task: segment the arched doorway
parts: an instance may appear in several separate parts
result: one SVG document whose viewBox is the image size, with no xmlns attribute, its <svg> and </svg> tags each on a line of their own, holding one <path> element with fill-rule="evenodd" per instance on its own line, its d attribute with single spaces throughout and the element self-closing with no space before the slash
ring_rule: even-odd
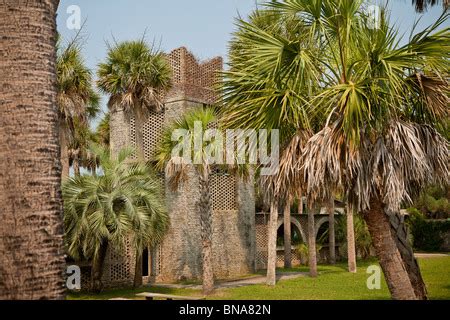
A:
<svg viewBox="0 0 450 320">
<path fill-rule="evenodd" d="M 304 243 L 304 240 L 302 234 L 299 229 L 295 224 L 291 223 L 291 244 L 292 246 L 296 246 L 302 243 Z M 282 225 L 278 227 L 277 234 L 277 247 L 283 247 L 284 245 L 284 224 L 280 224 Z"/>
<path fill-rule="evenodd" d="M 301 261 L 299 253 L 297 249 L 300 245 L 305 243 L 306 239 L 300 224 L 298 221 L 291 217 L 291 246 L 292 250 L 291 255 L 291 265 L 296 266 L 301 264 Z M 281 220 L 278 225 L 277 234 L 277 267 L 284 267 L 284 224 Z"/>
</svg>

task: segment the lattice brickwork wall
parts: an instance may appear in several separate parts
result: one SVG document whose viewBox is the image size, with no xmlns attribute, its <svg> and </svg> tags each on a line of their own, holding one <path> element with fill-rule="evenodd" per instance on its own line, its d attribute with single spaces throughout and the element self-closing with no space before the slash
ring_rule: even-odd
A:
<svg viewBox="0 0 450 320">
<path fill-rule="evenodd" d="M 291 265 L 293 266 L 297 266 L 301 264 L 300 257 L 297 251 L 298 250 L 292 250 L 291 253 Z M 277 257 L 276 266 L 279 267 L 284 267 L 284 251 L 282 250 L 278 251 L 277 252 Z"/>
<path fill-rule="evenodd" d="M 186 48 L 182 47 L 172 51 L 172 52 L 166 56 L 172 68 L 172 78 L 173 86 L 184 91 L 187 97 L 208 104 L 216 103 L 217 97 L 214 87 L 219 79 L 218 71 L 221 71 L 223 67 L 223 61 L 221 57 L 217 57 L 207 61 L 199 62 Z"/>
<path fill-rule="evenodd" d="M 130 242 L 128 239 L 126 245 L 122 251 L 116 248 L 112 248 L 109 251 L 109 257 L 108 262 L 109 268 L 109 283 L 113 286 L 116 284 L 128 283 L 133 280 L 134 268 L 134 255 L 132 251 L 132 247 Z"/>
<path fill-rule="evenodd" d="M 163 130 L 164 126 L 164 111 L 158 112 L 154 111 L 150 111 L 149 116 L 147 120 L 144 125 L 143 132 L 144 151 L 144 155 L 147 160 L 153 159 L 155 155 L 156 149 L 161 140 Z M 136 125 L 134 117 L 131 117 L 130 122 L 131 130 L 131 142 L 133 147 L 136 148 Z"/>
<path fill-rule="evenodd" d="M 210 179 L 210 187 L 211 193 L 212 207 L 213 211 L 233 210 L 237 210 L 236 193 L 236 181 L 234 176 L 232 175 L 221 172 L 216 172 L 211 174 Z"/>
<path fill-rule="evenodd" d="M 256 245 L 256 263 L 257 269 L 263 269 L 266 267 L 267 259 L 267 245 L 268 241 L 267 232 L 267 220 L 265 216 L 261 214 L 257 214 L 255 218 Z"/>
</svg>

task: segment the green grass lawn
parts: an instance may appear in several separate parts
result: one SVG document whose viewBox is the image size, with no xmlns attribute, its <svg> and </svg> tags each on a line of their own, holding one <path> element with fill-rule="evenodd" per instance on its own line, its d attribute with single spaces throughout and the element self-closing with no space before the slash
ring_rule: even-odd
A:
<svg viewBox="0 0 450 320">
<path fill-rule="evenodd" d="M 346 271 L 346 264 L 338 264 L 334 266 L 322 265 L 318 267 L 319 274 L 317 278 L 302 277 L 295 279 L 279 281 L 275 287 L 269 287 L 265 285 L 254 285 L 236 288 L 219 289 L 208 299 L 224 299 L 237 300 L 241 299 L 258 300 L 311 300 L 322 299 L 331 300 L 338 299 L 342 300 L 389 299 L 390 295 L 383 277 L 380 290 L 370 290 L 365 286 L 368 275 L 366 271 L 368 266 L 377 263 L 373 261 L 358 261 L 358 273 L 352 274 Z M 450 256 L 446 257 L 420 258 L 419 262 L 428 291 L 430 299 L 450 299 Z M 128 289 L 108 291 L 99 295 L 95 295 L 79 293 L 69 295 L 67 299 L 107 299 L 116 297 L 135 298 L 135 293 L 146 291 L 179 295 L 201 296 L 201 291 L 189 289 L 173 289 L 153 287 L 146 287 L 135 291 Z M 283 271 L 308 271 L 307 267 L 300 267 Z"/>
</svg>

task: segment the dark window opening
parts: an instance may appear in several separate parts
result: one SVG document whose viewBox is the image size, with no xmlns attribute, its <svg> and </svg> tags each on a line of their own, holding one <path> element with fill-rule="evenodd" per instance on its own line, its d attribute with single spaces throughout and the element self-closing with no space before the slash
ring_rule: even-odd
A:
<svg viewBox="0 0 450 320">
<path fill-rule="evenodd" d="M 291 224 L 291 245 L 294 246 L 301 244 L 303 241 L 301 234 L 297 226 L 293 224 Z M 277 232 L 277 246 L 284 246 L 284 224 L 282 224 L 279 228 Z"/>
<path fill-rule="evenodd" d="M 146 248 L 143 250 L 142 261 L 142 276 L 149 276 L 149 253 L 148 248 Z"/>
</svg>

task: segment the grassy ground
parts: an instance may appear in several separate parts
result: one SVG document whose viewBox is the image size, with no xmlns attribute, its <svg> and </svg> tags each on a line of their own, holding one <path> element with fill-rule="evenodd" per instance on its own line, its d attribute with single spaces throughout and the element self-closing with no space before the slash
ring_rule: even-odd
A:
<svg viewBox="0 0 450 320">
<path fill-rule="evenodd" d="M 332 300 L 337 299 L 341 300 L 368 299 L 374 300 L 391 298 L 383 277 L 380 290 L 369 290 L 366 286 L 366 281 L 369 275 L 366 271 L 368 266 L 377 263 L 373 261 L 358 261 L 358 273 L 353 274 L 346 272 L 346 264 L 338 264 L 334 266 L 322 265 L 318 267 L 319 274 L 317 278 L 302 277 L 295 279 L 279 281 L 275 287 L 269 287 L 265 285 L 257 285 L 235 288 L 219 289 L 208 299 L 228 299 L 233 300 L 237 299 L 262 300 L 266 299 L 275 300 L 312 300 L 321 299 Z M 425 282 L 427 286 L 430 299 L 450 299 L 450 256 L 446 257 L 420 258 L 419 262 Z M 167 294 L 201 296 L 201 292 L 197 290 L 185 289 L 175 289 L 152 287 L 146 287 L 135 291 L 128 289 L 108 291 L 99 295 L 94 295 L 79 293 L 69 295 L 68 299 L 108 299 L 116 297 L 131 298 L 136 299 L 135 294 L 139 292 L 148 291 Z M 308 271 L 307 267 L 300 267 L 282 271 Z"/>
</svg>

